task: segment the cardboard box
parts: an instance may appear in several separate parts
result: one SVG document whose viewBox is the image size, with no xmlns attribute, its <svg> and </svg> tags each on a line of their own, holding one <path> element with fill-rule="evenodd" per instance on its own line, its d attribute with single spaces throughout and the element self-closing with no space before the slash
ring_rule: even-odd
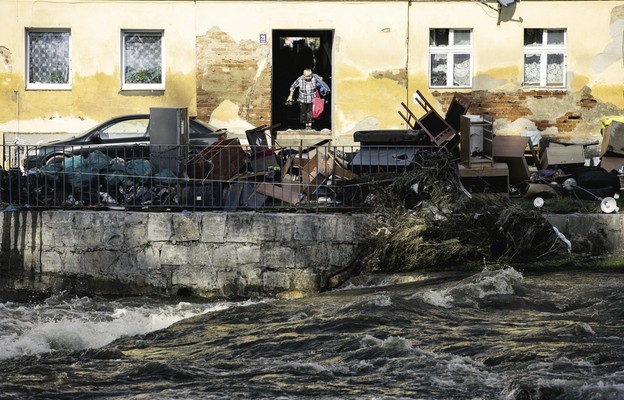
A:
<svg viewBox="0 0 624 400">
<path fill-rule="evenodd" d="M 624 156 L 624 123 L 613 120 L 604 130 L 601 144 L 600 155 L 602 156 L 606 155 L 611 156 Z"/>
<path fill-rule="evenodd" d="M 545 150 L 541 160 L 541 168 L 544 169 L 550 166 L 554 166 L 568 164 L 585 164 L 585 153 L 582 145 L 564 145 L 556 143 L 550 143 Z"/>
<path fill-rule="evenodd" d="M 599 166 L 609 172 L 613 170 L 619 171 L 622 168 L 624 168 L 624 157 L 615 157 L 603 156 L 601 159 L 600 164 Z"/>
</svg>

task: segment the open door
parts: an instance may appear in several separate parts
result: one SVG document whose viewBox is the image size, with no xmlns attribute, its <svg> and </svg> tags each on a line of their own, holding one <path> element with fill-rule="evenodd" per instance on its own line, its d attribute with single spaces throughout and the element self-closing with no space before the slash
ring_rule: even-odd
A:
<svg viewBox="0 0 624 400">
<path fill-rule="evenodd" d="M 295 129 L 303 129 L 299 119 L 299 105 L 296 101 L 289 105 L 285 103 L 289 93 L 289 89 L 294 80 L 302 74 L 305 68 L 311 68 L 314 73 L 322 77 L 324 82 L 332 89 L 332 62 L 331 58 L 333 39 L 333 31 L 327 30 L 274 30 L 272 35 L 273 61 L 272 116 L 271 120 L 273 124 L 281 123 L 280 130 Z M 325 108 L 320 118 L 314 121 L 313 128 L 317 131 L 324 129 L 331 129 L 331 103 L 332 91 L 325 96 Z"/>
</svg>

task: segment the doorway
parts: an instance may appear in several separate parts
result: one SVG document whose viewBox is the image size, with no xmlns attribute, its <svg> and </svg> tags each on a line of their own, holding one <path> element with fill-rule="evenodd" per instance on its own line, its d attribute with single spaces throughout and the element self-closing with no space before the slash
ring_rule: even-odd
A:
<svg viewBox="0 0 624 400">
<path fill-rule="evenodd" d="M 332 59 L 333 31 L 327 30 L 274 30 L 272 36 L 273 60 L 272 116 L 271 120 L 273 124 L 280 123 L 279 130 L 295 129 L 303 129 L 299 119 L 299 104 L 295 100 L 292 105 L 286 103 L 290 86 L 303 72 L 304 68 L 311 68 L 315 74 L 319 75 L 328 86 L 332 89 Z M 313 126 L 316 131 L 331 129 L 331 101 L 332 91 L 325 95 L 325 106 L 320 118 L 315 120 Z"/>
</svg>

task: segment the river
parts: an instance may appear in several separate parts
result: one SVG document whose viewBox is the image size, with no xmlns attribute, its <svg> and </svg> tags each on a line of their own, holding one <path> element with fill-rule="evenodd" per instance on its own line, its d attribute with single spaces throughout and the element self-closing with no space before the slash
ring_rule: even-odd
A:
<svg viewBox="0 0 624 400">
<path fill-rule="evenodd" d="M 440 273 L 418 273 L 363 277 L 338 290 L 299 299 L 234 302 L 176 301 L 152 298 L 100 299 L 61 295 L 35 302 L 0 302 L 0 395 L 2 399 L 513 399 L 624 399 L 624 275 L 615 273 L 565 272 L 530 274 L 511 268 L 468 274 Z"/>
</svg>

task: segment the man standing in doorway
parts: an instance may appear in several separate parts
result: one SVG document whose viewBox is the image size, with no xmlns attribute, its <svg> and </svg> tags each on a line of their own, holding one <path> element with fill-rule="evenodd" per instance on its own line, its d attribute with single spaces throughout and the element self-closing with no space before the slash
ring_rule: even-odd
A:
<svg viewBox="0 0 624 400">
<path fill-rule="evenodd" d="M 297 88 L 299 89 L 298 97 L 298 101 L 300 104 L 300 122 L 305 125 L 305 130 L 312 130 L 313 112 L 313 101 L 318 80 L 323 80 L 320 76 L 313 74 L 312 69 L 304 69 L 303 74 L 296 79 L 292 84 L 290 88 L 290 92 L 287 101 L 292 103 L 294 93 Z"/>
</svg>

